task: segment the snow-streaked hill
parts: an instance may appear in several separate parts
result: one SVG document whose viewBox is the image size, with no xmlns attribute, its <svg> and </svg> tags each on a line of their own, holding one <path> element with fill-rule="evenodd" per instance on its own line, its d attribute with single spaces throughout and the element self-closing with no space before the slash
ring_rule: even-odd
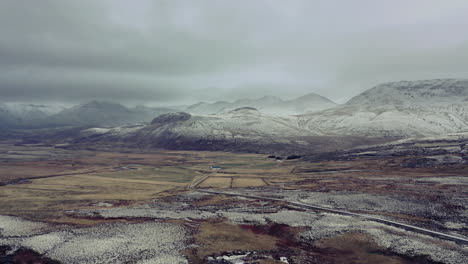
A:
<svg viewBox="0 0 468 264">
<path fill-rule="evenodd" d="M 193 115 L 186 113 L 176 113 L 164 114 L 154 119 L 151 124 L 145 125 L 122 126 L 113 128 L 93 128 L 82 131 L 80 141 L 87 141 L 106 142 L 119 141 L 131 142 L 136 145 L 186 149 L 236 150 L 250 148 L 254 146 L 277 145 L 281 148 L 282 144 L 289 145 L 293 144 L 300 145 L 305 145 L 301 138 L 314 135 L 312 132 L 298 127 L 294 119 L 270 116 L 264 114 L 253 108 L 244 107 L 218 115 Z"/>
<path fill-rule="evenodd" d="M 299 116 L 299 126 L 323 135 L 359 135 L 376 137 L 381 136 L 395 136 L 399 137 L 441 135 L 449 133 L 463 132 L 468 131 L 468 80 L 444 79 L 437 80 L 405 81 L 381 84 L 356 96 L 343 105 L 315 113 Z"/>
<path fill-rule="evenodd" d="M 216 114 L 225 113 L 238 108 L 245 107 L 250 107 L 258 109 L 263 113 L 279 116 L 295 115 L 309 113 L 318 111 L 333 107 L 337 104 L 328 99 L 319 95 L 311 93 L 292 100 L 285 100 L 272 96 L 266 96 L 256 99 L 242 99 L 231 102 L 220 101 L 213 103 L 198 103 L 187 108 L 186 112 L 197 114 Z"/>
</svg>

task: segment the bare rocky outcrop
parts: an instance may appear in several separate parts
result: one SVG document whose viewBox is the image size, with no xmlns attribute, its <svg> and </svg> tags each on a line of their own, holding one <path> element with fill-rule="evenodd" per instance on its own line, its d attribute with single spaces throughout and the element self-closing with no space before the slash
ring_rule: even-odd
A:
<svg viewBox="0 0 468 264">
<path fill-rule="evenodd" d="M 151 124 L 154 125 L 164 125 L 173 123 L 182 122 L 189 120 L 192 116 L 188 113 L 184 112 L 178 112 L 176 113 L 169 113 L 158 116 L 152 120 Z"/>
</svg>

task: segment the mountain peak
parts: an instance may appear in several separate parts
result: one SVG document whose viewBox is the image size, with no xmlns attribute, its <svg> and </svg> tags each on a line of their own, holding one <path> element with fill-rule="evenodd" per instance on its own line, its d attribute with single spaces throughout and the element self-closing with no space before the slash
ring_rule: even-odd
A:
<svg viewBox="0 0 468 264">
<path fill-rule="evenodd" d="M 457 103 L 468 97 L 468 80 L 462 79 L 434 79 L 430 80 L 404 81 L 393 82 L 389 82 L 378 85 L 354 97 L 345 104 L 350 105 L 354 105 L 358 104 L 365 105 L 399 105 L 422 104 L 438 104 Z"/>
</svg>

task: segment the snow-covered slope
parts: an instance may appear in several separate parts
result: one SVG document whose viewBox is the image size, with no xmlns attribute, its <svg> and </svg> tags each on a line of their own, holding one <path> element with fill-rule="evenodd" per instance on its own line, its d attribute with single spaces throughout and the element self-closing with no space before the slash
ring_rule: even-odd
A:
<svg viewBox="0 0 468 264">
<path fill-rule="evenodd" d="M 361 105 L 396 105 L 409 107 L 414 106 L 448 105 L 456 103 L 466 104 L 468 100 L 468 80 L 456 79 L 436 79 L 432 80 L 405 81 L 385 83 L 377 86 L 358 95 L 347 102 L 348 105 L 358 104 Z"/>
<path fill-rule="evenodd" d="M 439 79 L 435 80 L 409 81 L 386 83 L 366 91 L 355 97 L 345 104 L 327 110 L 300 116 L 299 121 L 300 126 L 323 135 L 351 135 L 380 136 L 399 136 L 403 137 L 414 136 L 427 136 L 468 131 L 468 80 L 446 79 Z"/>
<path fill-rule="evenodd" d="M 259 146 L 281 144 L 303 144 L 301 137 L 312 136 L 312 132 L 298 127 L 294 119 L 276 117 L 265 115 L 253 108 L 245 107 L 217 115 L 193 115 L 186 113 L 176 113 L 164 114 L 154 119 L 151 124 L 138 126 L 123 126 L 109 129 L 103 128 L 93 128 L 82 131 L 82 137 L 78 141 L 112 142 L 110 141 L 131 142 L 136 145 L 188 149 L 203 149 L 222 150 L 251 148 L 255 145 Z"/>
<path fill-rule="evenodd" d="M 337 104 L 326 98 L 316 94 L 311 93 L 292 100 L 285 100 L 272 96 L 266 96 L 256 99 L 242 99 L 232 102 L 219 101 L 214 103 L 198 103 L 187 108 L 186 112 L 197 114 L 218 114 L 227 112 L 242 107 L 250 107 L 258 109 L 263 113 L 279 116 L 295 115 L 309 113 L 322 110 L 333 107 Z"/>
</svg>

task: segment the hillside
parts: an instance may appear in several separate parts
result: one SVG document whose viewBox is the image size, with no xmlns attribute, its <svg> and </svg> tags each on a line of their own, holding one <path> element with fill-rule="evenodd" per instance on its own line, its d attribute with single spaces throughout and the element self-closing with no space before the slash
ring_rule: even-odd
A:
<svg viewBox="0 0 468 264">
<path fill-rule="evenodd" d="M 379 85 L 358 95 L 350 100 L 345 104 L 327 110 L 299 116 L 299 125 L 316 133 L 326 135 L 360 135 L 376 137 L 383 136 L 393 136 L 400 137 L 440 135 L 468 131 L 468 80 L 438 79 L 436 80 L 410 81 L 395 82 Z"/>
<path fill-rule="evenodd" d="M 78 142 L 129 142 L 133 145 L 147 147 L 160 147 L 172 149 L 239 150 L 251 150 L 255 152 L 263 152 L 267 149 L 276 148 L 280 149 L 290 145 L 304 146 L 308 144 L 300 138 L 314 135 L 310 131 L 299 128 L 294 119 L 290 119 L 265 115 L 253 108 L 244 107 L 218 115 L 193 115 L 186 113 L 176 113 L 164 114 L 154 119 L 151 124 L 145 125 L 124 126 L 112 128 L 91 128 L 82 132 Z"/>
</svg>

